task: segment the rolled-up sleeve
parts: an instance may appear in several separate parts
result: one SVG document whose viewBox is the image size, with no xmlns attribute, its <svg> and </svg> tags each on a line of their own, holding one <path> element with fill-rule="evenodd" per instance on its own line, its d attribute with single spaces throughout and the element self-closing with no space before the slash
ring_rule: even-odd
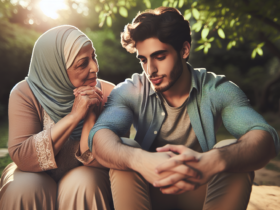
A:
<svg viewBox="0 0 280 210">
<path fill-rule="evenodd" d="M 249 131 L 254 130 L 262 130 L 266 131 L 271 134 L 275 145 L 276 153 L 278 153 L 280 149 L 280 144 L 278 135 L 275 129 L 266 122 L 263 117 L 252 108 L 246 96 L 243 92 L 238 86 L 231 82 L 224 82 L 217 87 L 218 94 L 218 98 L 219 102 L 217 103 L 222 114 L 222 119 L 225 127 L 232 135 L 238 139 L 243 135 Z"/>
<path fill-rule="evenodd" d="M 129 130 L 133 120 L 133 112 L 129 104 L 129 103 L 126 99 L 130 97 L 124 97 L 121 95 L 126 95 L 125 91 L 128 91 L 129 89 L 122 91 L 126 88 L 121 88 L 117 86 L 112 91 L 110 95 L 103 111 L 99 117 L 93 128 L 91 130 L 89 134 L 89 137 L 88 142 L 90 150 L 92 149 L 92 141 L 95 134 L 98 130 L 104 129 L 108 129 L 114 132 L 116 135 L 120 136 L 124 136 Z"/>
</svg>

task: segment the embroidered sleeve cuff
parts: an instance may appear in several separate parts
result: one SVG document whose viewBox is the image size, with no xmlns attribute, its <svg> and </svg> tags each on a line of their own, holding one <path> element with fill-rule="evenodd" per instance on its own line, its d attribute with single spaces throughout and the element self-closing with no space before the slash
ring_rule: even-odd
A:
<svg viewBox="0 0 280 210">
<path fill-rule="evenodd" d="M 51 136 L 51 128 L 44 130 L 37 134 L 33 136 L 35 143 L 36 152 L 39 165 L 42 171 L 44 171 L 57 168 L 57 164 L 56 163 L 54 154 L 53 150 L 53 146 Z"/>
<path fill-rule="evenodd" d="M 94 158 L 90 150 L 89 149 L 82 154 L 80 154 L 80 147 L 78 147 L 77 152 L 76 150 L 75 156 L 77 159 L 78 160 L 82 163 L 84 164 L 82 165 L 87 165 L 91 163 L 94 159 Z"/>
</svg>

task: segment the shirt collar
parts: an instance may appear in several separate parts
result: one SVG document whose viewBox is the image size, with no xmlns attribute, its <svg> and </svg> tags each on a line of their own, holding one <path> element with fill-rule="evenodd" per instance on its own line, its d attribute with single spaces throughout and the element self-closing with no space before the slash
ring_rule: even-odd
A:
<svg viewBox="0 0 280 210">
<path fill-rule="evenodd" d="M 187 62 L 187 65 L 189 70 L 191 74 L 191 83 L 190 94 L 194 88 L 195 89 L 197 90 L 198 88 L 197 81 L 197 77 L 194 70 L 192 66 Z M 153 94 L 157 94 L 151 86 L 150 87 L 149 96 L 152 96 Z M 146 78 L 147 79 L 147 83 L 148 81 L 150 86 L 151 85 L 150 83 L 147 78 Z M 146 77 L 146 74 L 145 76 Z"/>
</svg>

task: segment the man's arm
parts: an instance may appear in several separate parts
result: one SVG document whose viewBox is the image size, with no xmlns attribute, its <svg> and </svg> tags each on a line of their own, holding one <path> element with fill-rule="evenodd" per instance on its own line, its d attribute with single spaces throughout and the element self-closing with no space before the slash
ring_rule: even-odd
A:
<svg viewBox="0 0 280 210">
<path fill-rule="evenodd" d="M 134 164 L 135 154 L 140 150 L 142 149 L 132 147 L 122 144 L 121 139 L 112 131 L 108 129 L 102 129 L 97 131 L 93 138 L 93 145 L 92 150 L 94 154 L 94 155 L 99 163 L 108 168 L 110 168 L 122 170 L 130 170 Z"/>
<path fill-rule="evenodd" d="M 204 184 L 214 175 L 220 172 L 226 171 L 229 172 L 246 172 L 256 170 L 262 167 L 272 158 L 276 155 L 276 151 L 279 151 L 279 139 L 275 130 L 265 122 L 261 115 L 254 111 L 250 105 L 246 96 L 236 85 L 230 82 L 225 82 L 214 88 L 209 94 L 216 109 L 221 111 L 223 122 L 228 131 L 238 139 L 238 143 L 218 149 L 213 149 L 204 153 L 197 153 L 188 148 L 180 148 L 168 145 L 164 148 L 157 149 L 159 152 L 166 151 L 173 151 L 182 154 L 172 158 L 157 168 L 159 172 L 166 171 L 183 172 L 186 166 L 190 166 L 200 171 L 203 179 L 198 184 Z M 171 177 L 156 183 L 157 186 L 160 187 L 174 184 L 177 180 Z M 184 157 L 196 153 L 196 157 L 200 160 L 196 163 L 184 163 Z M 166 189 L 168 193 L 174 193 L 174 189 Z M 195 180 L 187 178 L 190 182 Z M 179 159 L 177 162 L 171 159 Z"/>
<path fill-rule="evenodd" d="M 157 167 L 158 172 L 171 171 L 173 172 L 184 173 L 185 167 L 189 166 L 199 171 L 202 178 L 198 181 L 191 178 L 186 178 L 191 182 L 196 182 L 198 186 L 207 183 L 215 174 L 223 172 L 248 172 L 256 170 L 266 165 L 268 161 L 276 155 L 275 148 L 272 137 L 268 132 L 260 130 L 254 130 L 248 132 L 243 136 L 234 144 L 220 148 L 214 149 L 204 153 L 198 153 L 184 146 L 168 145 L 158 149 L 159 152 L 163 152 L 170 151 L 179 153 L 180 155 L 173 157 Z M 173 177 L 166 177 L 165 179 L 159 180 L 154 184 L 158 187 L 162 187 L 172 185 L 179 181 L 179 176 L 177 179 Z M 191 162 L 185 163 L 185 158 L 190 155 L 194 155 L 200 161 L 196 162 Z M 163 192 L 170 194 L 178 193 L 173 186 L 163 189 Z"/>
<path fill-rule="evenodd" d="M 104 166 L 110 168 L 121 170 L 133 170 L 139 172 L 148 182 L 153 183 L 158 179 L 162 179 L 173 174 L 178 174 L 182 179 L 185 175 L 175 172 L 165 172 L 158 174 L 155 169 L 158 165 L 163 163 L 167 161 L 173 154 L 169 152 L 157 153 L 153 153 L 145 151 L 140 148 L 136 148 L 128 146 L 122 143 L 121 139 L 113 132 L 107 129 L 102 129 L 97 131 L 93 138 L 93 149 L 94 155 L 99 163 Z M 186 189 L 193 189 L 194 186 L 191 184 L 186 182 L 182 182 L 178 184 Z M 186 175 L 193 177 L 197 177 L 197 172 L 190 169 Z M 186 161 L 195 161 L 194 156 L 189 156 Z M 173 187 L 178 188 L 176 185 Z"/>
</svg>

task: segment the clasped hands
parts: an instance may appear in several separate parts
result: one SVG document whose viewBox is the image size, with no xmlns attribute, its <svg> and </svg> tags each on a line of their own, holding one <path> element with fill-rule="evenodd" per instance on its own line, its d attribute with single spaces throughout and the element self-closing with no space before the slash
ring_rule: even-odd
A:
<svg viewBox="0 0 280 210">
<path fill-rule="evenodd" d="M 71 113 L 75 117 L 83 119 L 90 114 L 94 114 L 94 109 L 100 106 L 101 102 L 102 102 L 103 96 L 102 92 L 99 88 L 95 87 L 87 86 L 82 86 L 73 90 L 73 93 L 75 97 Z"/>
<path fill-rule="evenodd" d="M 186 191 L 190 191 L 196 189 L 201 185 L 205 184 L 216 174 L 223 171 L 222 163 L 219 156 L 219 152 L 216 150 L 211 150 L 204 153 L 200 153 L 193 150 L 182 145 L 166 145 L 163 147 L 157 148 L 157 153 L 150 153 L 153 154 L 164 153 L 169 155 L 169 159 L 168 157 L 154 168 L 156 174 L 160 175 L 153 180 L 147 180 L 155 187 L 159 187 L 162 193 L 167 194 L 180 194 Z"/>
</svg>

